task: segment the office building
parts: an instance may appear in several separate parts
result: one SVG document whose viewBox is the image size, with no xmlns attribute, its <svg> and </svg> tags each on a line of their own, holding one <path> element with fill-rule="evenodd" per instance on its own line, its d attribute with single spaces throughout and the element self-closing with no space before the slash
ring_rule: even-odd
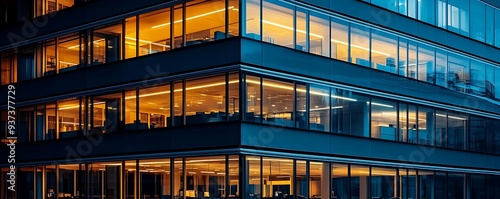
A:
<svg viewBox="0 0 500 199">
<path fill-rule="evenodd" d="M 4 96 L 15 87 L 15 99 L 0 98 L 2 132 L 0 198 L 13 199 L 77 198 L 84 199 L 278 199 L 372 199 L 376 198 L 427 199 L 499 199 L 500 192 L 500 5 L 494 0 L 181 0 L 172 1 L 154 0 L 130 1 L 108 0 L 8 0 L 3 2 L 2 27 L 0 31 L 1 81 L 0 93 Z M 18 134 L 15 151 L 16 192 L 8 191 L 11 168 L 7 132 L 14 127 Z M 15 103 L 15 126 L 7 105 L 9 100 Z"/>
</svg>

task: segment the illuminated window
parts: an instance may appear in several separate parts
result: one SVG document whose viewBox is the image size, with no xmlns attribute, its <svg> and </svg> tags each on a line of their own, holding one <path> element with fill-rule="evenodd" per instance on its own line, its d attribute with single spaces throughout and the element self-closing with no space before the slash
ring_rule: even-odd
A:
<svg viewBox="0 0 500 199">
<path fill-rule="evenodd" d="M 68 100 L 58 101 L 58 121 L 59 133 L 60 133 L 59 137 L 62 138 L 74 137 L 78 136 L 79 130 L 83 129 L 80 117 L 80 99 L 70 99 Z"/>
<path fill-rule="evenodd" d="M 331 58 L 337 59 L 339 60 L 348 61 L 348 39 L 349 35 L 348 33 L 349 25 L 347 22 L 334 18 L 332 18 L 331 25 Z"/>
<path fill-rule="evenodd" d="M 149 128 L 159 128 L 167 126 L 167 121 L 170 117 L 170 88 L 170 85 L 160 86 L 143 89 L 139 89 L 139 111 L 140 115 L 146 117 L 141 119 L 141 123 L 146 123 Z"/>
<path fill-rule="evenodd" d="M 225 88 L 226 85 L 225 76 L 217 76 L 215 77 L 205 78 L 196 80 L 186 81 L 186 103 L 185 101 L 186 124 L 200 123 L 211 122 L 216 122 L 225 121 L 226 119 L 225 109 L 226 105 Z"/>
<path fill-rule="evenodd" d="M 384 32 L 378 31 L 373 31 L 371 39 L 372 44 L 371 55 L 371 59 L 373 63 L 373 67 L 379 70 L 385 71 L 387 72 L 396 73 L 397 53 L 397 37 L 393 35 Z"/>
<path fill-rule="evenodd" d="M 368 67 L 372 67 L 370 65 L 370 60 L 369 56 L 370 52 L 370 37 L 369 39 L 370 32 L 370 28 L 354 24 L 351 24 L 351 30 L 350 35 L 351 33 L 350 50 L 350 62 L 353 63 L 364 66 Z"/>
<path fill-rule="evenodd" d="M 262 25 L 263 41 L 288 47 L 293 48 L 294 41 L 293 40 L 294 24 L 294 20 L 293 7 L 289 6 L 289 5 L 276 0 L 267 0 L 263 2 Z M 297 32 L 301 34 L 305 39 L 306 29 L 300 29 L 297 25 Z M 305 21 L 303 25 L 305 26 Z"/>
<path fill-rule="evenodd" d="M 294 87 L 293 83 L 279 81 L 268 79 L 263 79 L 263 122 L 268 124 L 272 124 L 282 126 L 286 126 L 293 127 L 294 125 L 293 121 L 294 107 Z M 303 110 L 304 114 L 306 106 L 305 97 L 306 92 L 305 88 L 301 88 L 301 91 L 304 96 L 304 101 L 302 106 L 297 105 L 297 108 Z"/>
<path fill-rule="evenodd" d="M 225 1 L 219 0 L 205 1 L 207 0 L 194 0 L 196 1 L 191 1 L 186 4 L 186 32 L 185 34 L 186 46 L 192 45 L 225 38 Z M 229 7 L 231 12 L 236 12 L 232 9 L 235 7 Z"/>
<path fill-rule="evenodd" d="M 170 27 L 171 29 L 170 20 L 170 8 L 160 10 L 140 15 L 139 16 L 139 56 L 145 55 L 168 50 L 170 49 Z M 125 45 L 130 49 L 129 51 L 133 50 L 136 43 L 135 35 L 130 34 L 125 37 Z M 128 20 L 128 25 L 132 28 L 134 25 L 133 18 Z M 133 33 L 133 31 L 129 31 L 129 33 Z M 129 54 L 133 54 L 131 51 Z"/>
<path fill-rule="evenodd" d="M 58 42 L 58 49 L 59 53 L 58 62 L 59 72 L 62 72 L 74 69 L 76 69 L 79 64 L 80 60 L 79 56 L 80 52 L 80 43 L 79 36 L 76 34 L 72 35 L 70 35 L 59 38 Z"/>
</svg>

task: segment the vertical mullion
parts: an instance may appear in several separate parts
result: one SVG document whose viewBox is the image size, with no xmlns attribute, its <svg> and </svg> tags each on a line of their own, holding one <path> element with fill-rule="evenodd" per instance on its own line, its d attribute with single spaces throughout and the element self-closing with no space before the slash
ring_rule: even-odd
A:
<svg viewBox="0 0 500 199">
<path fill-rule="evenodd" d="M 59 62 L 59 50 L 58 46 L 59 42 L 59 37 L 56 37 L 55 40 L 54 48 L 55 50 L 55 73 L 58 74 L 59 72 L 60 65 Z M 13 82 L 13 79 L 11 79 L 11 82 Z"/>
<path fill-rule="evenodd" d="M 416 136 L 416 140 L 415 144 L 420 144 L 419 141 L 419 134 L 420 132 L 419 127 L 420 123 L 419 125 L 420 122 L 418 121 L 419 115 L 419 106 L 415 105 L 415 111 L 416 119 L 415 117 L 416 128 L 416 132 L 415 130 Z"/>
<path fill-rule="evenodd" d="M 396 119 L 397 123 L 396 121 L 396 132 L 395 139 L 396 139 L 395 141 L 399 142 L 401 140 L 400 137 L 400 107 L 401 102 L 397 102 L 396 115 L 397 118 Z"/>
<path fill-rule="evenodd" d="M 296 35 L 297 29 L 297 7 L 294 7 L 293 16 L 293 49 L 297 49 L 297 33 Z M 295 91 L 295 88 L 294 89 Z"/>
<path fill-rule="evenodd" d="M 416 179 L 415 177 L 416 181 L 415 183 L 416 191 L 416 197 L 419 198 L 420 192 L 420 182 L 419 184 L 420 180 L 419 171 L 417 168 L 415 171 Z"/>
<path fill-rule="evenodd" d="M 138 57 L 139 55 L 139 27 L 140 29 L 139 24 L 139 15 L 136 15 L 135 17 L 136 23 L 135 30 L 136 36 L 135 34 L 136 39 L 135 37 L 136 42 L 135 55 L 134 57 Z"/>
<path fill-rule="evenodd" d="M 94 119 L 93 112 L 94 106 L 94 97 L 91 97 L 90 99 L 90 103 L 89 114 L 90 114 L 88 118 L 89 121 L 88 121 L 90 125 L 90 127 L 88 135 L 91 133 L 89 132 L 93 132 L 94 126 L 94 121 L 93 123 Z"/>
<path fill-rule="evenodd" d="M 305 114 L 306 122 L 305 120 L 306 125 L 305 129 L 310 129 L 310 99 L 309 95 L 310 91 L 310 84 L 306 84 L 306 110 L 305 112 L 306 116 Z"/>
<path fill-rule="evenodd" d="M 347 48 L 348 46 L 348 62 L 351 63 L 352 63 L 351 50 L 351 23 L 348 23 L 347 26 L 348 43 Z"/>
<path fill-rule="evenodd" d="M 260 100 L 261 98 L 260 103 L 260 118 L 259 116 L 260 120 L 259 123 L 262 123 L 263 121 L 263 108 L 264 110 L 263 103 L 264 100 L 263 95 L 264 92 L 263 87 L 263 78 L 261 77 L 259 77 L 260 81 Z"/>
<path fill-rule="evenodd" d="M 293 199 L 297 199 L 296 186 L 296 175 L 297 169 L 296 167 L 297 163 L 296 159 L 293 159 L 293 170 L 292 168 L 293 172 L 291 173 L 293 173 L 292 178 L 294 178 L 290 181 L 292 181 L 292 191 Z"/>
<path fill-rule="evenodd" d="M 246 0 L 239 0 L 238 1 L 239 10 L 238 15 L 238 35 L 243 36 L 247 34 L 245 34 L 246 30 L 246 27 L 245 29 L 246 24 L 245 19 L 247 18 L 244 18 L 246 11 L 246 5 L 243 4 L 244 1 L 246 2 Z"/>
<path fill-rule="evenodd" d="M 242 196 L 246 196 L 247 188 L 246 186 L 248 182 L 248 175 L 249 171 L 247 165 L 246 155 L 242 154 L 240 154 L 238 155 L 239 159 L 238 164 L 240 170 L 239 172 L 240 174 L 238 178 L 238 185 L 240 194 L 238 195 Z"/>
<path fill-rule="evenodd" d="M 228 38 L 229 36 L 229 0 L 225 0 L 225 38 Z M 227 195 L 226 193 L 225 195 Z"/>
<path fill-rule="evenodd" d="M 260 0 L 260 7 L 259 5 L 260 13 L 260 19 L 259 24 L 260 28 L 259 26 L 260 32 L 260 41 L 263 41 L 264 40 L 263 33 L 263 22 L 262 24 L 263 18 L 263 9 L 264 5 L 263 4 L 263 0 Z M 262 102 L 262 97 L 261 100 Z M 261 109 L 262 111 L 262 106 Z"/>
<path fill-rule="evenodd" d="M 120 46 L 121 54 L 120 52 L 121 57 L 120 60 L 121 60 L 125 59 L 126 55 L 125 57 L 126 41 L 126 19 L 123 19 L 122 22 L 122 34 L 121 41 L 122 39 L 121 43 L 122 42 Z"/>
<path fill-rule="evenodd" d="M 94 32 L 92 27 L 89 31 L 90 34 L 89 39 L 88 47 L 90 50 L 90 57 L 89 55 L 90 59 L 88 65 L 93 65 L 94 56 L 93 39 L 94 39 L 93 36 Z"/>
<path fill-rule="evenodd" d="M 228 121 L 229 119 L 229 105 L 230 101 L 229 96 L 229 73 L 226 73 L 225 76 L 225 113 L 226 113 L 225 117 L 225 121 Z"/>
<path fill-rule="evenodd" d="M 175 104 L 174 99 L 174 90 L 175 82 L 170 82 L 170 101 L 169 105 L 170 111 L 170 126 L 168 127 L 175 126 L 174 122 L 175 122 L 174 118 L 175 114 L 174 107 L 173 105 Z M 173 193 L 172 191 L 171 193 Z M 172 42 L 172 39 L 171 40 Z"/>
<path fill-rule="evenodd" d="M 348 198 L 351 198 L 351 180 L 352 182 L 351 177 L 351 164 L 348 164 L 347 166 L 348 174 L 347 172 L 348 178 L 348 190 L 347 195 L 348 193 Z"/>
<path fill-rule="evenodd" d="M 247 98 L 246 92 L 247 88 L 246 81 L 246 77 L 244 73 L 241 71 L 239 71 L 239 78 L 238 82 L 239 86 L 239 99 L 240 99 L 238 103 L 239 103 L 239 120 L 241 121 L 247 119 L 242 115 L 246 114 L 247 110 L 247 102 L 246 104 Z"/>
<path fill-rule="evenodd" d="M 126 183 L 129 182 L 125 180 L 124 176 L 126 175 L 125 171 L 126 163 L 125 165 L 125 160 L 122 160 L 121 163 L 121 180 L 120 187 L 121 185 L 120 190 L 121 190 L 120 193 L 121 193 L 120 198 L 122 198 L 122 199 L 127 195 L 125 187 L 126 187 Z"/>
<path fill-rule="evenodd" d="M 305 48 L 307 49 L 307 52 L 310 52 L 310 12 L 307 10 L 305 10 L 305 14 L 306 14 L 305 18 L 306 28 L 306 36 L 305 34 L 306 40 L 306 44 Z"/>
<path fill-rule="evenodd" d="M 375 68 L 373 67 L 372 58 L 372 30 L 371 28 L 365 27 L 366 30 L 368 28 L 368 41 L 369 47 L 368 45 L 369 51 L 369 67 L 371 68 Z"/>
<path fill-rule="evenodd" d="M 292 120 L 294 125 L 293 126 L 297 128 L 301 127 L 297 124 L 297 115 L 296 115 L 298 111 L 297 110 L 297 82 L 293 82 L 293 105 Z M 261 99 L 262 101 L 262 98 Z"/>
<path fill-rule="evenodd" d="M 166 44 L 170 46 L 170 49 L 173 49 L 174 45 L 174 38 L 175 40 L 174 31 L 174 25 L 170 25 L 169 31 L 170 33 L 170 39 L 168 44 Z M 170 24 L 174 24 L 174 19 L 175 15 L 174 14 L 175 10 L 174 7 L 169 7 L 170 15 L 170 20 Z M 171 96 L 173 93 L 174 92 L 171 92 Z M 171 193 L 173 193 L 172 191 Z"/>
<path fill-rule="evenodd" d="M 225 199 L 229 199 L 228 198 L 230 187 L 230 175 L 229 158 L 231 156 L 227 155 L 225 157 L 225 184 L 224 193 Z"/>
<path fill-rule="evenodd" d="M 139 199 L 140 197 L 140 173 L 139 173 L 140 171 L 139 160 L 136 160 L 135 163 L 136 163 L 135 167 L 136 165 L 136 170 L 134 178 L 134 191 L 135 199 Z"/>
<path fill-rule="evenodd" d="M 306 182 L 306 189 L 305 189 L 306 191 L 305 196 L 306 194 L 305 198 L 308 199 L 309 199 L 310 193 L 309 195 L 310 191 L 309 189 L 310 187 L 310 161 L 308 160 L 305 161 L 306 165 L 306 174 L 305 178 Z"/>
<path fill-rule="evenodd" d="M 183 3 L 182 6 L 182 22 L 183 20 L 182 27 L 182 45 L 183 47 L 186 46 L 186 5 L 187 7 L 186 3 Z"/>
<path fill-rule="evenodd" d="M 139 101 L 139 90 L 137 87 L 135 90 L 135 100 L 136 98 L 135 102 L 136 108 L 135 106 L 136 115 L 135 113 L 136 117 L 136 120 L 134 122 L 136 129 L 139 129 L 140 120 L 139 107 L 140 102 Z"/>
<path fill-rule="evenodd" d="M 368 114 L 368 127 L 369 125 L 368 129 L 369 133 L 368 131 L 368 137 L 370 138 L 372 137 L 371 124 L 372 126 L 371 121 L 372 109 L 372 105 L 373 97 L 370 97 L 369 101 L 370 99 L 370 102 L 368 108 L 369 109 L 368 112 L 369 116 Z"/>
<path fill-rule="evenodd" d="M 185 125 L 186 123 L 185 109 L 186 105 L 186 82 L 184 79 L 182 82 L 182 111 L 181 125 Z"/>
<path fill-rule="evenodd" d="M 82 101 L 83 97 L 78 97 L 79 103 L 78 115 L 79 123 L 78 122 L 79 127 L 78 132 L 80 132 L 76 135 L 79 136 L 81 134 L 83 125 L 82 122 Z M 36 113 L 36 108 L 35 110 L 35 115 Z"/>
<path fill-rule="evenodd" d="M 260 158 L 260 198 L 262 198 L 263 194 L 264 183 L 263 182 L 263 158 L 262 156 L 258 157 Z"/>
<path fill-rule="evenodd" d="M 334 132 L 334 123 L 335 123 L 333 110 L 332 106 L 333 108 L 332 95 L 333 93 L 332 92 L 333 88 L 329 87 L 328 86 L 329 90 L 329 98 L 328 96 L 329 104 L 329 113 L 330 127 L 329 132 Z M 331 45 L 331 42 L 330 43 Z"/>
<path fill-rule="evenodd" d="M 332 33 L 332 17 L 330 17 L 328 18 L 329 22 L 328 20 L 329 34 L 328 32 L 329 36 L 328 35 L 329 39 L 329 42 L 328 40 L 329 44 L 328 43 L 329 48 L 328 48 L 329 53 L 328 57 L 333 58 L 332 55 L 333 51 L 332 53 L 332 38 L 333 40 Z"/>
<path fill-rule="evenodd" d="M 400 187 L 401 189 L 400 182 L 400 174 L 399 170 L 401 169 L 396 169 L 396 185 L 398 186 L 395 186 L 396 192 L 396 198 L 402 198 L 401 193 Z"/>
<path fill-rule="evenodd" d="M 169 158 L 170 162 L 170 172 L 169 170 L 170 176 L 170 195 L 173 196 L 174 194 L 174 189 L 175 179 L 174 175 L 175 171 L 174 166 L 175 168 L 175 158 Z"/>
</svg>

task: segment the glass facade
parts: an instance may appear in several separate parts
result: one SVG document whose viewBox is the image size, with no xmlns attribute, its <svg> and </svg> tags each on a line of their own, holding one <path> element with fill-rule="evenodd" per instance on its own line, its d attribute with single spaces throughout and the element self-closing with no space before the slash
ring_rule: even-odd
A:
<svg viewBox="0 0 500 199">
<path fill-rule="evenodd" d="M 18 108 L 19 121 L 16 128 L 26 132 L 19 135 L 19 142 L 27 142 L 67 138 L 100 133 L 112 133 L 205 123 L 241 120 L 258 123 L 371 138 L 487 153 L 500 153 L 500 134 L 494 130 L 500 126 L 500 120 L 482 116 L 438 108 L 406 101 L 400 101 L 366 94 L 336 87 L 276 78 L 260 74 L 229 72 L 223 74 L 166 82 L 160 85 L 103 94 L 77 97 Z M 2 111 L 2 135 L 6 137 L 7 127 L 6 111 Z M 242 101 L 239 96 L 241 92 L 246 92 Z M 240 112 L 240 105 L 245 112 Z"/>
<path fill-rule="evenodd" d="M 443 196 L 449 196 L 454 199 L 477 198 L 496 198 L 500 197 L 496 187 L 500 186 L 500 175 L 493 175 L 401 168 L 385 166 L 362 165 L 354 163 L 345 163 L 277 157 L 238 155 L 194 156 L 178 158 L 160 157 L 149 159 L 140 159 L 117 161 L 91 162 L 75 164 L 57 164 L 19 167 L 16 172 L 18 185 L 23 191 L 14 192 L 6 191 L 9 168 L 1 168 L 0 181 L 2 198 L 16 199 L 61 198 L 101 198 L 122 199 L 145 198 L 149 199 L 176 198 L 284 198 L 325 198 L 418 198 L 440 198 L 448 198 Z"/>
<path fill-rule="evenodd" d="M 129 17 L 100 26 L 81 30 L 73 33 L 49 39 L 22 47 L 23 51 L 13 52 L 7 51 L 1 52 L 1 75 L 0 80 L 3 85 L 60 73 L 77 69 L 155 53 L 169 50 L 218 40 L 230 37 L 239 36 L 239 0 L 199 0 Z M 63 0 L 38 0 L 41 7 L 35 6 L 40 9 L 47 5 L 55 5 L 51 11 L 39 11 L 43 14 L 55 11 L 73 5 L 73 1 Z M 58 3 L 58 9 L 54 8 Z"/>
<path fill-rule="evenodd" d="M 488 44 L 493 46 L 500 47 L 500 24 L 494 20 L 500 18 L 500 9 L 484 2 L 480 0 L 394 0 L 364 0 L 378 6 L 419 20 L 448 30 Z"/>
<path fill-rule="evenodd" d="M 119 20 L 104 26 L 96 27 L 25 46 L 18 52 L 2 52 L 1 71 L 0 81 L 2 85 L 59 73 L 76 69 L 169 50 L 240 35 L 240 26 L 243 36 L 279 45 L 392 73 L 445 87 L 455 91 L 496 99 L 500 99 L 500 73 L 488 73 L 487 69 L 499 70 L 497 64 L 450 51 L 441 47 L 415 40 L 411 38 L 353 22 L 352 20 L 298 7 L 278 0 L 260 1 L 246 0 L 240 3 L 245 6 L 240 10 L 238 0 L 223 1 L 219 0 L 200 0 L 173 6 Z M 433 22 L 458 33 L 470 36 L 491 43 L 497 43 L 500 11 L 476 0 L 470 0 L 471 4 L 454 0 L 406 0 L 372 1 L 376 5 L 429 22 Z M 469 19 L 479 22 L 469 24 Z M 239 23 L 240 11 L 243 24 Z"/>
</svg>

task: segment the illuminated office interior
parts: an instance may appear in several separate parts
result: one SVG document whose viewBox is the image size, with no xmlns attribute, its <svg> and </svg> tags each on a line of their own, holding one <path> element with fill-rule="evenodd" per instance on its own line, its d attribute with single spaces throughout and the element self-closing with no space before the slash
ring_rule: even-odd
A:
<svg viewBox="0 0 500 199">
<path fill-rule="evenodd" d="M 65 0 L 19 0 L 18 15 L 25 17 L 0 29 L 23 37 L 0 38 L 0 90 L 7 92 L 9 85 L 16 87 L 15 112 L 9 110 L 7 99 L 0 99 L 0 156 L 9 154 L 7 131 L 15 127 L 18 134 L 16 153 L 17 193 L 7 190 L 10 166 L 6 159 L 0 161 L 0 198 L 11 199 L 324 199 L 500 199 L 500 130 L 500 60 L 498 54 L 500 6 L 490 0 L 391 0 L 387 1 L 369 0 L 319 1 L 311 0 L 200 0 L 173 1 Z M 25 20 L 38 27 L 33 36 L 22 35 Z M 11 125 L 12 112 L 16 118 L 15 125 Z"/>
</svg>

